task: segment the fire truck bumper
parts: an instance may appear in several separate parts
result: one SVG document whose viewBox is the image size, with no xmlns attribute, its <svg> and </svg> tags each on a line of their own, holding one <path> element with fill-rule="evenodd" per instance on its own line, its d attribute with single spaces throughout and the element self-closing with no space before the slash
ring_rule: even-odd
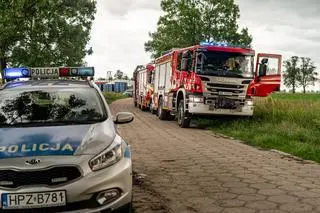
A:
<svg viewBox="0 0 320 213">
<path fill-rule="evenodd" d="M 252 102 L 248 102 L 243 106 L 237 109 L 217 109 L 207 104 L 201 103 L 197 103 L 189 102 L 188 105 L 188 112 L 195 115 L 220 115 L 225 115 L 244 116 L 252 116 L 253 114 L 253 107 L 254 109 Z"/>
</svg>

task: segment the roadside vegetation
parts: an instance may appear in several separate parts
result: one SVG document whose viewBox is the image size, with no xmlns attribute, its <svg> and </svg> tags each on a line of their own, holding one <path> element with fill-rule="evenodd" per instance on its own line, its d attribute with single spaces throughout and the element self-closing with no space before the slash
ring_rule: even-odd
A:
<svg viewBox="0 0 320 213">
<path fill-rule="evenodd" d="M 107 92 L 103 92 L 105 98 L 108 104 L 110 104 L 115 101 L 121 99 L 127 98 L 129 97 L 122 94 L 123 93 Z"/>
<path fill-rule="evenodd" d="M 320 115 L 319 111 L 320 107 L 320 93 L 308 94 L 293 94 L 277 93 L 265 98 L 256 99 L 255 104 L 255 113 L 253 117 L 245 119 L 241 118 L 237 119 L 232 118 L 228 119 L 223 118 L 207 119 L 199 119 L 197 124 L 201 127 L 212 130 L 219 133 L 246 141 L 248 144 L 268 149 L 276 149 L 296 156 L 305 159 L 320 162 Z"/>
</svg>

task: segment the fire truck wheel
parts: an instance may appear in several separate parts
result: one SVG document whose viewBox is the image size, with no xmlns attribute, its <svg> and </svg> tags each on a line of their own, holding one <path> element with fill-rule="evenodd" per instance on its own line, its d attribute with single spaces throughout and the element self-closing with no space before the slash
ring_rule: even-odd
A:
<svg viewBox="0 0 320 213">
<path fill-rule="evenodd" d="M 146 108 L 142 103 L 140 108 L 143 112 L 144 110 L 145 112 Z"/>
<path fill-rule="evenodd" d="M 157 111 L 155 110 L 150 106 L 150 112 L 153 114 L 157 114 Z"/>
<path fill-rule="evenodd" d="M 158 113 L 157 113 L 160 120 L 167 120 L 168 118 L 169 113 L 161 108 L 163 108 L 163 103 L 162 96 L 159 100 L 158 109 Z"/>
<path fill-rule="evenodd" d="M 177 116 L 178 125 L 182 128 L 188 128 L 190 125 L 190 120 L 191 120 L 189 116 L 186 113 L 184 107 L 184 100 L 180 100 L 179 102 Z"/>
</svg>

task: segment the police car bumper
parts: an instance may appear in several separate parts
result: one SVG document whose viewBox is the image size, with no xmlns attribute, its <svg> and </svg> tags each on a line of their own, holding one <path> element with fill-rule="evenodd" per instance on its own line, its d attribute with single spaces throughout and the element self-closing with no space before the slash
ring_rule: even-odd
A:
<svg viewBox="0 0 320 213">
<path fill-rule="evenodd" d="M 19 202 L 19 195 L 24 195 L 29 194 L 28 199 L 32 193 L 35 197 L 39 193 L 46 200 L 46 194 L 50 196 L 51 202 L 53 197 L 52 193 L 56 193 L 55 197 L 61 198 L 61 193 L 65 193 L 65 203 L 62 205 L 58 205 L 54 207 L 43 203 L 42 207 L 30 207 L 26 208 L 17 206 L 13 212 L 35 212 L 35 209 L 41 209 L 42 212 L 51 212 L 78 213 L 82 212 L 91 213 L 99 212 L 103 210 L 112 212 L 131 203 L 132 201 L 132 168 L 131 159 L 124 157 L 117 163 L 107 168 L 94 172 L 88 172 L 88 163 L 86 168 L 80 168 L 87 171 L 83 176 L 71 183 L 58 187 L 33 186 L 23 187 L 12 190 L 6 190 L 0 189 L 1 199 L 2 200 L 0 212 L 12 212 L 12 208 L 7 208 L 8 204 L 3 205 L 3 201 L 10 202 Z M 13 193 L 12 197 L 7 197 L 9 193 Z M 83 156 L 79 156 L 79 158 L 88 158 Z"/>
<path fill-rule="evenodd" d="M 252 116 L 254 107 L 253 108 L 253 103 L 251 102 L 246 103 L 245 105 L 237 109 L 216 109 L 207 104 L 196 102 L 189 102 L 188 105 L 188 112 L 192 114 L 199 115 L 225 115 L 244 116 Z"/>
</svg>

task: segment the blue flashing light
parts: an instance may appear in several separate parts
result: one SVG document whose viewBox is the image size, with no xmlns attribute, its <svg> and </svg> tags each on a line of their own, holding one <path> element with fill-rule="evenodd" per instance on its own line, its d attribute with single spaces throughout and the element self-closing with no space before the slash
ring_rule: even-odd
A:
<svg viewBox="0 0 320 213">
<path fill-rule="evenodd" d="M 203 41 L 205 42 L 200 42 L 200 45 L 203 46 L 216 46 L 225 47 L 229 46 L 229 44 L 225 42 L 214 42 L 216 41 L 209 42 Z"/>
<path fill-rule="evenodd" d="M 5 68 L 4 71 L 4 79 L 12 79 L 10 80 L 14 79 L 21 78 L 26 78 L 30 77 L 30 73 L 28 68 Z"/>
<path fill-rule="evenodd" d="M 81 76 L 94 76 L 94 68 L 92 67 L 81 67 L 79 68 L 78 69 L 78 75 Z"/>
<path fill-rule="evenodd" d="M 199 45 L 204 46 L 209 46 L 224 47 L 233 47 L 248 48 L 248 47 L 244 45 L 240 45 L 230 44 L 226 42 L 216 42 L 214 41 L 210 42 L 204 41 L 199 43 L 201 44 Z"/>
</svg>

